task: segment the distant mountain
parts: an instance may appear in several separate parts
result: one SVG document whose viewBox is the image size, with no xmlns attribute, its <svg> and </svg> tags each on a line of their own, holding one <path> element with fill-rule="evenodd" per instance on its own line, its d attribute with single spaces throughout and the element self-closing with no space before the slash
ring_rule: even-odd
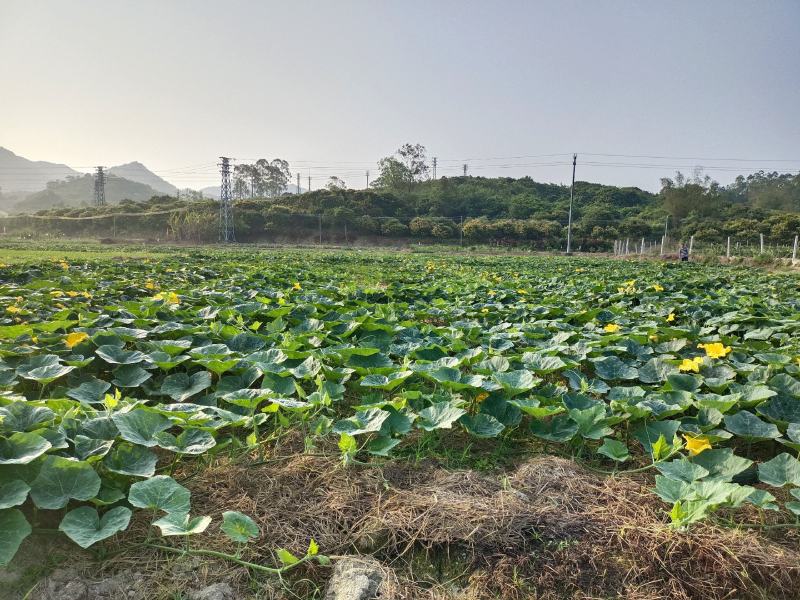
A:
<svg viewBox="0 0 800 600">
<path fill-rule="evenodd" d="M 53 181 L 48 184 L 45 190 L 30 194 L 23 200 L 11 207 L 11 212 L 32 212 L 57 207 L 75 207 L 92 205 L 94 200 L 94 176 L 86 173 L 85 175 L 63 181 Z M 124 199 L 142 202 L 160 194 L 150 186 L 110 174 L 106 177 L 105 192 L 106 204 L 115 204 Z"/>
<path fill-rule="evenodd" d="M 63 164 L 52 163 L 44 161 L 32 161 L 20 156 L 5 148 L 0 147 L 0 187 L 3 193 L 18 192 L 33 192 L 45 189 L 48 181 L 61 180 L 71 177 L 81 176 L 82 174 Z"/>
<path fill-rule="evenodd" d="M 219 200 L 220 196 L 220 186 L 209 186 L 199 190 L 203 195 L 204 197 Z"/>
<path fill-rule="evenodd" d="M 148 186 L 162 194 L 169 195 L 175 195 L 177 191 L 177 187 L 171 184 L 148 169 L 141 163 L 134 161 L 134 162 L 112 167 L 107 170 L 109 174 L 124 178 L 131 181 L 140 183 Z"/>
</svg>

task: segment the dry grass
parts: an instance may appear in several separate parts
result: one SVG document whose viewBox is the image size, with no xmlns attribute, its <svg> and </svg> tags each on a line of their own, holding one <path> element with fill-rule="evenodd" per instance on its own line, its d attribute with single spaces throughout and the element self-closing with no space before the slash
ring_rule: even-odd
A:
<svg viewBox="0 0 800 600">
<path fill-rule="evenodd" d="M 796 534 L 779 533 L 780 544 L 756 532 L 699 525 L 686 534 L 668 529 L 663 506 L 644 484 L 627 477 L 601 478 L 560 457 L 542 457 L 525 462 L 507 474 L 484 475 L 469 471 L 448 472 L 430 464 L 415 467 L 393 462 L 381 467 L 342 467 L 335 458 L 295 455 L 250 469 L 225 464 L 208 469 L 191 482 L 194 514 L 210 514 L 218 524 L 223 510 L 239 510 L 256 518 L 264 535 L 245 551 L 244 559 L 274 565 L 273 549 L 282 546 L 302 555 L 312 536 L 327 555 L 357 554 L 374 555 L 388 570 L 383 598 L 460 600 L 541 598 L 621 598 L 653 600 L 768 598 L 792 600 L 800 598 L 800 543 Z M 186 566 L 187 559 L 166 559 L 141 548 L 118 557 L 110 566 L 152 573 L 154 583 L 164 573 L 183 568 L 187 577 L 171 576 L 170 596 L 163 591 L 148 597 L 173 597 L 177 586 L 185 589 L 223 579 L 232 583 L 248 597 L 269 598 L 316 597 L 331 569 L 311 565 L 293 576 L 290 591 L 275 585 L 252 592 L 252 581 L 243 569 L 205 559 Z M 194 544 L 227 551 L 233 550 L 213 526 Z M 127 540 L 140 537 L 147 522 L 139 519 Z"/>
</svg>

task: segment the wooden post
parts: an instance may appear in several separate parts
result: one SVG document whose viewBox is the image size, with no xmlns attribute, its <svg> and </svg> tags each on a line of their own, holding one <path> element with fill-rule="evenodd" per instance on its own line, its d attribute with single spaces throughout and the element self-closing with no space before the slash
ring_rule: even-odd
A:
<svg viewBox="0 0 800 600">
<path fill-rule="evenodd" d="M 665 235 L 663 236 L 662 236 L 660 252 L 660 255 L 663 256 L 664 254 L 665 243 L 666 239 L 666 235 Z"/>
<path fill-rule="evenodd" d="M 760 235 L 760 253 L 763 254 L 764 252 L 764 238 L 763 233 L 758 235 Z"/>
<path fill-rule="evenodd" d="M 689 251 L 689 255 L 693 254 L 692 253 L 694 237 L 694 235 L 693 234 L 690 238 Z"/>
<path fill-rule="evenodd" d="M 644 253 L 645 242 L 645 238 L 642 238 L 641 241 L 640 251 L 640 255 L 643 255 Z"/>
<path fill-rule="evenodd" d="M 798 235 L 795 235 L 793 247 L 792 258 L 792 264 L 794 264 L 797 258 L 798 246 Z"/>
<path fill-rule="evenodd" d="M 727 244 L 726 257 L 729 261 L 730 259 L 730 253 L 731 243 L 730 236 L 728 236 L 727 239 Z"/>
<path fill-rule="evenodd" d="M 629 238 L 626 238 L 625 247 L 625 255 L 627 256 L 629 253 Z"/>
</svg>

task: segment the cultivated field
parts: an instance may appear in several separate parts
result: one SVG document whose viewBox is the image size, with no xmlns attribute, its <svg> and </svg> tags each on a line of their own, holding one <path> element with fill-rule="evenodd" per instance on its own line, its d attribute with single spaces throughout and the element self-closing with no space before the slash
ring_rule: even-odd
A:
<svg viewBox="0 0 800 600">
<path fill-rule="evenodd" d="M 89 249 L 66 245 L 35 250 L 0 248 L 0 562 L 9 598 L 115 598 L 121 589 L 138 598 L 322 598 L 334 565 L 360 554 L 384 598 L 800 598 L 800 277 L 730 266 L 597 259 L 344 251 Z"/>
</svg>

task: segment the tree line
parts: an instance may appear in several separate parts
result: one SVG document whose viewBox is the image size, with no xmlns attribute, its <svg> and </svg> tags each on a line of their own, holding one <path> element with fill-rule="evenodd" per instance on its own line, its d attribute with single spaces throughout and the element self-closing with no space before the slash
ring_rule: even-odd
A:
<svg viewBox="0 0 800 600">
<path fill-rule="evenodd" d="M 253 163 L 235 165 L 233 176 L 235 227 L 239 241 L 308 241 L 320 238 L 330 242 L 354 241 L 360 238 L 402 238 L 447 242 L 463 239 L 467 243 L 528 246 L 545 249 L 564 248 L 570 193 L 569 186 L 536 182 L 529 177 L 518 178 L 461 176 L 433 178 L 424 145 L 406 143 L 393 154 L 380 160 L 378 176 L 366 190 L 346 189 L 343 181 L 334 175 L 324 188 L 299 194 L 285 193 L 291 179 L 290 165 L 283 159 L 260 159 Z M 789 243 L 800 230 L 800 175 L 761 172 L 737 178 L 731 185 L 722 186 L 698 170 L 688 176 L 681 173 L 662 180 L 661 190 L 656 194 L 633 187 L 618 187 L 580 181 L 575 182 L 573 225 L 573 247 L 583 250 L 608 250 L 615 239 L 660 239 L 666 226 L 673 240 L 694 235 L 707 242 L 722 242 L 726 237 L 745 238 L 763 234 L 775 243 Z M 39 214 L 72 216 L 93 215 L 122 210 L 130 213 L 162 210 L 168 207 L 188 209 L 162 218 L 156 230 L 171 238 L 202 242 L 216 239 L 216 202 L 207 200 L 189 201 L 159 195 L 146 202 L 123 202 L 116 206 L 53 209 Z M 49 225 L 66 235 L 78 235 L 89 227 L 80 221 Z M 146 218 L 137 216 L 128 227 Z"/>
</svg>

